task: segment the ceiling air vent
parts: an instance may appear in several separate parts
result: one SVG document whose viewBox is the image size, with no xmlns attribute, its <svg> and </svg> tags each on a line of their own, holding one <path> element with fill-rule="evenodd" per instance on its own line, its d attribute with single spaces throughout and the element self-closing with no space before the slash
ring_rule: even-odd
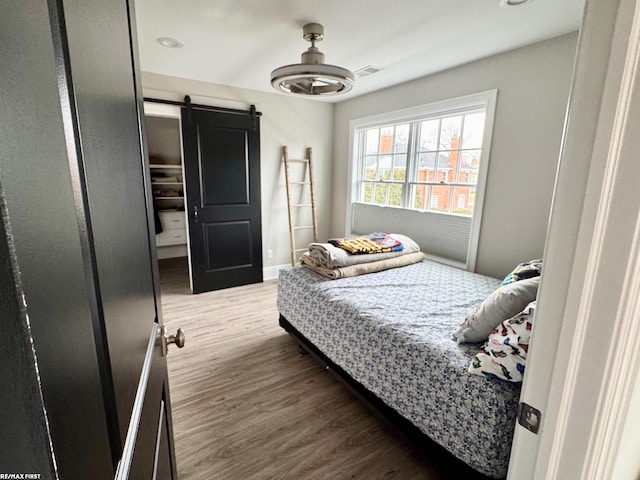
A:
<svg viewBox="0 0 640 480">
<path fill-rule="evenodd" d="M 369 76 L 374 74 L 384 69 L 383 68 L 369 65 L 354 72 L 357 77 L 361 78 Z"/>
</svg>

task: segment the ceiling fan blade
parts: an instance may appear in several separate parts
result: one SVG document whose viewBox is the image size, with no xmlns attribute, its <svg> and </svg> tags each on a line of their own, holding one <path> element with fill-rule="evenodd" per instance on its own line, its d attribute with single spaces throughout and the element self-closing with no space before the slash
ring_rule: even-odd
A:
<svg viewBox="0 0 640 480">
<path fill-rule="evenodd" d="M 293 93 L 312 95 L 313 91 L 313 85 L 309 82 L 296 82 L 298 83 L 293 83 L 289 85 L 289 90 Z"/>
</svg>

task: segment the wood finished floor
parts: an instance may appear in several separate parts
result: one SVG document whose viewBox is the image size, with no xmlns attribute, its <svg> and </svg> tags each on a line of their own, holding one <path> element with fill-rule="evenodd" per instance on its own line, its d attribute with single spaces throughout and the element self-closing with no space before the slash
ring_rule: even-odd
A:
<svg viewBox="0 0 640 480">
<path fill-rule="evenodd" d="M 277 282 L 273 281 L 196 295 L 190 293 L 185 259 L 168 259 L 160 262 L 164 322 L 171 333 L 181 326 L 187 335 L 184 349 L 170 348 L 168 365 L 178 472 L 180 480 L 242 480 L 301 479 L 305 480 L 380 479 L 413 480 L 472 479 L 481 477 L 453 462 L 439 451 L 434 451 L 432 458 L 417 455 L 362 403 L 311 357 L 299 354 L 296 343 L 278 325 L 278 313 L 275 305 Z"/>
</svg>

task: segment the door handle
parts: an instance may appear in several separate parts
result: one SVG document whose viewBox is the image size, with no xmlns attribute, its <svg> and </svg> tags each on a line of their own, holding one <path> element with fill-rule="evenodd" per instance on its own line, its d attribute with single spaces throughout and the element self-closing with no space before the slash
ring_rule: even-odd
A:
<svg viewBox="0 0 640 480">
<path fill-rule="evenodd" d="M 194 206 L 194 220 L 197 224 L 198 220 L 198 212 L 199 214 L 198 207 L 196 206 Z"/>
<path fill-rule="evenodd" d="M 184 331 L 180 328 L 178 328 L 175 335 L 169 335 L 165 326 L 161 326 L 160 338 L 162 346 L 162 356 L 166 356 L 169 344 L 175 344 L 179 348 L 183 348 L 185 344 L 185 338 Z"/>
</svg>

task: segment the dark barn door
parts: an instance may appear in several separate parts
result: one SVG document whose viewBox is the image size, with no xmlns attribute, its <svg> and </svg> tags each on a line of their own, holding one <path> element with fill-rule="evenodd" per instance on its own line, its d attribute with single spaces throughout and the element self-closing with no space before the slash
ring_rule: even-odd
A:
<svg viewBox="0 0 640 480">
<path fill-rule="evenodd" d="M 261 209 L 260 196 L 259 117 L 243 111 L 216 111 L 186 107 L 182 111 L 182 126 L 186 195 L 189 224 L 189 243 L 193 293 L 198 293 L 262 281 Z"/>
</svg>

